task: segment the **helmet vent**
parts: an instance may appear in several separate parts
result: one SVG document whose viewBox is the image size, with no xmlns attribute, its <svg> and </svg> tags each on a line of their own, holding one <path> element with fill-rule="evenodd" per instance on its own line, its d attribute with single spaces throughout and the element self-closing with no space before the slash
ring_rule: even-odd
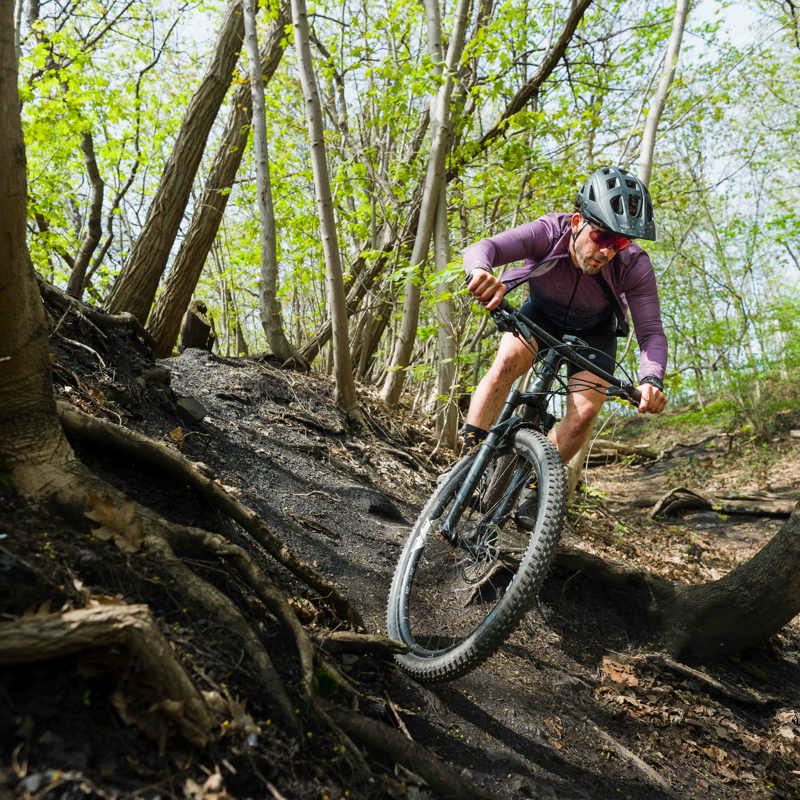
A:
<svg viewBox="0 0 800 800">
<path fill-rule="evenodd" d="M 655 227 L 652 204 L 647 187 L 634 175 L 621 168 L 607 166 L 597 170 L 587 179 L 576 200 L 576 206 L 585 217 L 612 232 L 631 238 L 655 239 Z"/>
</svg>

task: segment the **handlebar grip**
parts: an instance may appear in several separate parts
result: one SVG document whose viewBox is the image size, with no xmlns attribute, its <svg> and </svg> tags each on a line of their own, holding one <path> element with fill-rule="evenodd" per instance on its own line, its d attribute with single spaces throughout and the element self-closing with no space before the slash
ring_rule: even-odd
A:
<svg viewBox="0 0 800 800">
<path fill-rule="evenodd" d="M 630 401 L 633 405 L 638 405 L 641 400 L 641 392 L 630 384 L 612 385 L 607 386 L 606 393 L 608 397 L 618 397 L 622 399 Z"/>
<path fill-rule="evenodd" d="M 501 301 L 496 310 L 499 310 L 507 312 L 511 312 L 515 310 L 504 297 Z"/>
</svg>

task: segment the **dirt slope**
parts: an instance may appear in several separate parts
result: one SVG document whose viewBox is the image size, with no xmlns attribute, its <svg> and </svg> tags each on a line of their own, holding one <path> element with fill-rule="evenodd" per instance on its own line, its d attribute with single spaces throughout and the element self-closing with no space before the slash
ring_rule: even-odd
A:
<svg viewBox="0 0 800 800">
<path fill-rule="evenodd" d="M 603 590 L 582 574 L 556 568 L 538 607 L 488 664 L 450 685 L 423 687 L 408 680 L 389 663 L 350 656 L 341 663 L 362 693 L 361 708 L 426 746 L 475 784 L 501 797 L 605 800 L 609 798 L 800 798 L 800 629 L 795 620 L 769 647 L 732 663 L 689 671 L 652 651 L 641 605 Z M 369 424 L 361 433 L 348 432 L 333 405 L 330 380 L 280 370 L 263 359 L 227 360 L 196 350 L 154 365 L 145 347 L 120 334 L 111 341 L 85 329 L 54 340 L 60 394 L 107 418 L 115 418 L 208 465 L 223 482 L 355 601 L 372 633 L 384 630 L 384 604 L 396 556 L 417 507 L 447 463 L 420 421 L 390 415 L 366 392 L 362 398 Z M 131 569 L 131 560 L 88 535 L 86 525 L 64 523 L 27 508 L 3 488 L 0 498 L 0 599 L 6 619 L 33 608 L 76 602 L 76 586 L 152 605 L 173 645 L 193 670 L 237 694 L 260 727 L 252 749 L 224 731 L 206 752 L 198 753 L 175 740 L 153 745 L 114 713 L 104 680 L 63 662 L 0 670 L 0 797 L 436 797 L 412 772 L 369 756 L 374 777 L 367 781 L 352 773 L 333 749 L 309 740 L 302 748 L 267 724 L 261 699 L 248 693 L 248 667 L 215 622 L 178 607 L 155 569 Z M 769 448 L 741 449 L 742 443 L 720 435 L 693 449 L 694 438 L 677 447 L 658 434 L 665 456 L 655 462 L 595 467 L 570 519 L 564 542 L 677 580 L 711 581 L 765 542 L 782 521 L 727 517 L 704 511 L 655 522 L 649 515 L 652 500 L 681 485 L 710 493 L 768 491 L 789 497 L 795 490 L 800 453 L 788 430 Z M 119 464 L 107 453 L 83 452 L 85 460 L 136 497 L 184 524 L 212 526 L 217 520 L 190 492 L 132 464 Z M 80 336 L 102 360 L 68 343 Z"/>
</svg>

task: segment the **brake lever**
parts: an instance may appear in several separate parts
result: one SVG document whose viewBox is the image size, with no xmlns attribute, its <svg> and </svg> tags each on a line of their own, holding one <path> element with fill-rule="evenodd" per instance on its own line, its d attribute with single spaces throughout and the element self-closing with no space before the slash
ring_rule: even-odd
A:
<svg viewBox="0 0 800 800">
<path fill-rule="evenodd" d="M 516 333 L 517 329 L 512 316 L 508 311 L 501 306 L 491 311 L 490 314 L 499 331 Z"/>
<path fill-rule="evenodd" d="M 606 395 L 609 397 L 615 397 L 620 398 L 629 402 L 637 407 L 641 399 L 641 393 L 633 385 L 624 383 L 619 386 L 609 385 L 606 389 Z"/>
</svg>

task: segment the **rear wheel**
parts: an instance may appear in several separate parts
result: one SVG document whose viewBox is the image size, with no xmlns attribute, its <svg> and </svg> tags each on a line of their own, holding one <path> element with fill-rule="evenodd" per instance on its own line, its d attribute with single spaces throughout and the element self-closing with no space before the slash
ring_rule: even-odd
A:
<svg viewBox="0 0 800 800">
<path fill-rule="evenodd" d="M 424 507 L 404 547 L 394 575 L 388 601 L 387 626 L 389 635 L 405 644 L 409 651 L 395 657 L 401 668 L 422 682 L 447 681 L 467 673 L 495 652 L 530 608 L 550 565 L 563 523 L 566 505 L 566 482 L 562 462 L 553 444 L 540 432 L 525 427 L 515 432 L 511 453 L 493 453 L 453 528 L 458 537 L 455 545 L 442 535 L 443 526 L 475 458 L 459 461 Z"/>
</svg>

